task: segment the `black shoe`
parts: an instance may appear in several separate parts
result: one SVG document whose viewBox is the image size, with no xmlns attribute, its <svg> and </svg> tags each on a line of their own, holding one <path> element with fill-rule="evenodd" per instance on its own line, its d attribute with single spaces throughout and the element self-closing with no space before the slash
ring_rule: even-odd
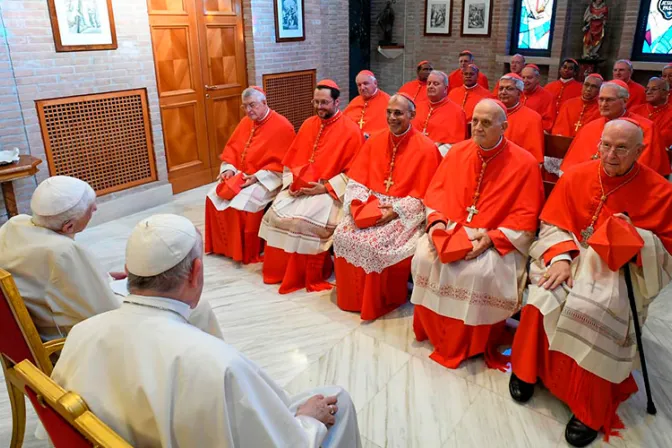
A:
<svg viewBox="0 0 672 448">
<path fill-rule="evenodd" d="M 565 436 L 566 441 L 571 445 L 575 447 L 585 447 L 594 441 L 598 435 L 598 431 L 592 429 L 584 424 L 573 415 L 566 427 Z"/>
<path fill-rule="evenodd" d="M 516 375 L 512 373 L 510 379 L 509 386 L 509 390 L 512 397 L 516 402 L 524 403 L 530 400 L 533 395 L 534 391 L 534 384 L 527 383 L 519 379 Z"/>
</svg>

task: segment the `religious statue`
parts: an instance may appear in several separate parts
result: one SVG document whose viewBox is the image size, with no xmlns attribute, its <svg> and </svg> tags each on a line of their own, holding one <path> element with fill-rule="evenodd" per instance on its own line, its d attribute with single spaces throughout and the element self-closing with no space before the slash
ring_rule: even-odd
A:
<svg viewBox="0 0 672 448">
<path fill-rule="evenodd" d="M 386 5 L 383 11 L 378 15 L 376 23 L 381 29 L 383 33 L 383 38 L 380 42 L 380 45 L 395 45 L 392 41 L 392 33 L 395 16 L 394 11 L 391 5 L 397 1 L 395 0 L 388 0 Z"/>
<path fill-rule="evenodd" d="M 584 34 L 583 43 L 583 57 L 589 59 L 596 59 L 599 57 L 598 52 L 604 40 L 605 27 L 608 16 L 608 8 L 604 0 L 593 0 L 587 8 L 584 14 L 584 25 L 583 29 Z"/>
</svg>

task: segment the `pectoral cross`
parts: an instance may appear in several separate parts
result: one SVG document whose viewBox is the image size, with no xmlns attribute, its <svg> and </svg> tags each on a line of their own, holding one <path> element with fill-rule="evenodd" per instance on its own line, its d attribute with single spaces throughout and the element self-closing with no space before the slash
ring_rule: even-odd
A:
<svg viewBox="0 0 672 448">
<path fill-rule="evenodd" d="M 365 123 L 363 115 L 357 123 L 359 126 L 361 131 L 361 128 L 362 130 Z"/>
<path fill-rule="evenodd" d="M 593 225 L 589 225 L 589 226 L 580 232 L 582 238 L 581 245 L 585 248 L 589 247 L 588 243 L 588 239 L 592 236 L 594 232 L 594 228 Z"/>
<path fill-rule="evenodd" d="M 466 223 L 471 223 L 472 220 L 474 216 L 475 215 L 479 213 L 479 211 L 474 205 L 470 205 L 472 206 L 466 208 L 466 212 L 467 210 L 469 213 L 466 220 L 468 222 Z"/>
<path fill-rule="evenodd" d="M 577 121 L 575 125 L 575 132 L 579 132 L 578 131 L 582 125 L 583 124 L 579 121 Z"/>
<path fill-rule="evenodd" d="M 386 186 L 386 193 L 390 191 L 388 190 L 394 185 L 394 181 L 392 181 L 391 176 L 386 180 L 385 179 L 384 183 Z"/>
</svg>

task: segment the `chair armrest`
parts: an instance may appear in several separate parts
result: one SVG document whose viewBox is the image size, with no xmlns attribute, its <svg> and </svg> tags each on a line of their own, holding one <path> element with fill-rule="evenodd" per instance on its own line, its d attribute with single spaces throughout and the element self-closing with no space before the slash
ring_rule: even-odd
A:
<svg viewBox="0 0 672 448">
<path fill-rule="evenodd" d="M 43 346 L 48 356 L 52 355 L 53 353 L 60 352 L 63 348 L 66 339 L 64 338 L 61 338 L 53 340 L 47 342 L 43 344 Z"/>
</svg>

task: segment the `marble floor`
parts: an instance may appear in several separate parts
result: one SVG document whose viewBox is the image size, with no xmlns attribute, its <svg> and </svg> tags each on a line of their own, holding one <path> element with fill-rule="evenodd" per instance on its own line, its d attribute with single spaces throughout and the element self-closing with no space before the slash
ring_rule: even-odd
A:
<svg viewBox="0 0 672 448">
<path fill-rule="evenodd" d="M 259 265 L 241 266 L 218 256 L 205 256 L 206 284 L 203 297 L 212 305 L 227 341 L 260 365 L 291 393 L 326 384 L 335 384 L 345 387 L 353 397 L 365 448 L 404 447 L 434 448 L 566 447 L 562 431 L 571 414 L 568 409 L 539 387 L 530 403 L 524 406 L 513 402 L 508 393 L 508 373 L 486 369 L 482 359 L 472 359 L 456 370 L 448 370 L 430 360 L 431 345 L 414 341 L 412 330 L 413 307 L 409 304 L 372 323 L 362 323 L 358 315 L 339 310 L 335 303 L 335 292 L 278 295 L 276 287 L 262 284 Z M 618 409 L 627 428 L 620 438 L 611 437 L 609 444 L 599 440 L 590 446 L 637 447 L 672 447 L 672 290 L 668 288 L 652 306 L 644 336 L 658 413 L 655 417 L 646 414 L 642 379 L 637 371 L 637 380 L 641 390 Z M 141 218 L 157 213 L 176 213 L 186 216 L 202 229 L 204 218 L 204 198 L 207 186 L 175 196 L 171 203 L 88 229 L 77 238 L 99 255 L 105 268 L 115 270 L 122 269 L 126 239 L 132 228 Z M 11 434 L 11 415 L 6 393 L 0 392 L 0 447 L 8 447 Z M 31 434 L 37 418 L 30 407 L 25 447 L 46 447 Z"/>
</svg>

